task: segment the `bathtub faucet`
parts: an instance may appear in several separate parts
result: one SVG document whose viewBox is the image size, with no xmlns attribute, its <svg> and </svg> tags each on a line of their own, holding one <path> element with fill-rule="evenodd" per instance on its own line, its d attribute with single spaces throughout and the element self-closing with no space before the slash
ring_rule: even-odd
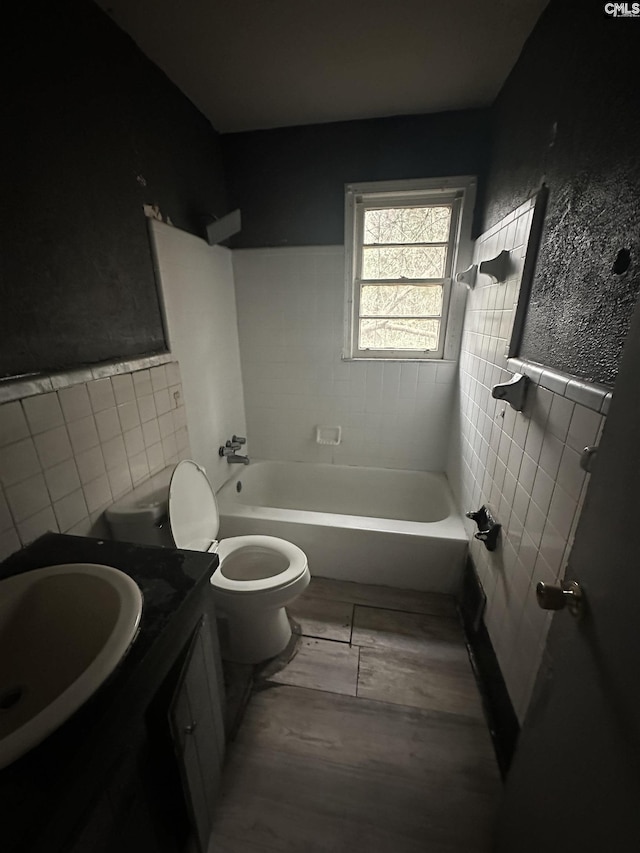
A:
<svg viewBox="0 0 640 853">
<path fill-rule="evenodd" d="M 246 443 L 246 438 L 234 435 L 231 440 L 227 440 L 224 446 L 219 446 L 219 457 L 226 457 L 228 463 L 231 464 L 237 463 L 247 465 L 250 463 L 249 457 L 237 454 L 236 452 L 242 445 Z"/>
<path fill-rule="evenodd" d="M 249 457 L 245 455 L 245 456 L 234 453 L 225 453 L 225 455 L 229 464 L 236 463 L 240 463 L 246 465 L 250 463 Z"/>
</svg>

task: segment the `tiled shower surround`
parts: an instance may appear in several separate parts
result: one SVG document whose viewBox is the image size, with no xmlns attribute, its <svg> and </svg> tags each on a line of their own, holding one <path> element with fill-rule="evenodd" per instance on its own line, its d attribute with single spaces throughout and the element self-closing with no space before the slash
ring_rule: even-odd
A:
<svg viewBox="0 0 640 853">
<path fill-rule="evenodd" d="M 189 441 L 179 367 L 175 361 L 149 368 L 89 380 L 4 403 L 0 407 L 0 560 L 48 530 L 79 535 L 105 535 L 101 514 L 106 506 L 163 467 L 189 455 Z M 58 377 L 58 385 L 66 381 L 64 377 Z"/>
<path fill-rule="evenodd" d="M 605 411 L 603 391 L 526 363 L 523 368 L 533 377 L 523 413 L 491 398 L 491 386 L 510 378 L 505 351 L 510 335 L 533 204 L 528 202 L 476 241 L 474 262 L 493 257 L 502 249 L 511 250 L 512 270 L 509 280 L 497 284 L 482 274 L 468 295 L 459 365 L 453 362 L 343 361 L 344 259 L 342 247 L 311 247 L 234 251 L 233 259 L 245 405 L 252 457 L 439 471 L 445 467 L 462 512 L 488 504 L 503 528 L 499 548 L 490 553 L 473 536 L 477 527 L 466 521 L 471 556 L 487 598 L 484 618 L 517 714 L 524 719 L 551 618 L 535 601 L 535 581 L 555 582 L 563 577 L 588 478 L 578 464 L 581 449 L 597 442 Z M 179 366 L 166 355 L 156 360 L 117 366 L 110 376 L 102 368 L 25 385 L 25 394 L 0 405 L 0 560 L 47 530 L 99 536 L 106 535 L 102 514 L 106 506 L 167 464 L 189 456 L 189 439 Z M 315 444 L 317 425 L 342 426 L 342 443 L 335 447 Z"/>
<path fill-rule="evenodd" d="M 234 250 L 234 272 L 248 436 L 251 441 L 251 455 L 259 458 L 424 470 L 441 471 L 447 451 L 456 369 L 455 362 L 404 363 L 342 360 L 344 301 L 344 253 L 341 246 Z M 317 425 L 342 426 L 342 442 L 336 448 L 315 444 L 315 429 Z"/>
<path fill-rule="evenodd" d="M 499 284 L 481 274 L 468 297 L 460 361 L 459 404 L 453 410 L 458 421 L 450 449 L 449 478 L 462 511 L 475 510 L 487 503 L 502 527 L 501 544 L 491 553 L 473 536 L 478 527 L 465 519 L 469 536 L 471 556 L 487 599 L 484 617 L 512 702 L 520 721 L 524 718 L 552 616 L 538 607 L 534 589 L 538 580 L 554 583 L 563 578 L 588 479 L 579 464 L 582 448 L 596 443 L 605 417 L 601 412 L 604 389 L 592 388 L 531 366 L 527 370 L 538 382 L 530 384 L 522 413 L 491 397 L 491 386 L 511 378 L 506 355 L 518 293 L 532 204 L 527 203 L 481 237 L 476 243 L 474 263 L 496 256 L 503 249 L 511 250 L 514 271 L 507 281 Z"/>
</svg>

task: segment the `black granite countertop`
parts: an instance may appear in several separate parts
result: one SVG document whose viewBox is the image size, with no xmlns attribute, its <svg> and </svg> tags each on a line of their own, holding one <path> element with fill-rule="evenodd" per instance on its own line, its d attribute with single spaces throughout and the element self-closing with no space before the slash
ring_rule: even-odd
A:
<svg viewBox="0 0 640 853">
<path fill-rule="evenodd" d="M 143 609 L 139 632 L 128 653 L 115 671 L 87 703 L 41 744 L 0 772 L 0 820 L 5 831 L 15 822 L 15 832 L 8 832 L 0 846 L 3 850 L 23 850 L 40 849 L 37 843 L 20 839 L 38 835 L 31 826 L 25 834 L 27 816 L 36 814 L 42 826 L 60 810 L 60 803 L 83 775 L 90 775 L 91 768 L 98 769 L 125 735 L 128 724 L 142 715 L 152 693 L 168 670 L 192 629 L 203 602 L 210 593 L 209 579 L 217 565 L 218 557 L 212 554 L 77 537 L 50 533 L 0 563 L 0 580 L 33 569 L 69 563 L 96 563 L 120 569 L 135 580 L 143 593 Z"/>
</svg>

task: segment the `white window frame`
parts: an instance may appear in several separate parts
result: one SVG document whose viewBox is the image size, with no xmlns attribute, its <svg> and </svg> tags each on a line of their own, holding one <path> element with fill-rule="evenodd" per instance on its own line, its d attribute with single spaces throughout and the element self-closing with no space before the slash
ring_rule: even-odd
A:
<svg viewBox="0 0 640 853">
<path fill-rule="evenodd" d="M 389 360 L 448 360 L 456 357 L 460 336 L 452 333 L 452 328 L 461 325 L 460 298 L 455 298 L 453 285 L 456 273 L 470 265 L 472 252 L 471 231 L 476 181 L 473 176 L 367 183 L 345 185 L 345 335 L 343 355 L 344 360 L 376 359 Z M 418 350 L 358 349 L 358 340 L 360 288 L 363 283 L 360 273 L 362 251 L 364 210 L 386 205 L 393 206 L 414 206 L 438 203 L 452 204 L 452 225 L 444 279 L 438 279 L 437 283 L 443 283 L 443 300 L 438 350 Z M 414 283 L 429 284 L 426 279 Z"/>
</svg>

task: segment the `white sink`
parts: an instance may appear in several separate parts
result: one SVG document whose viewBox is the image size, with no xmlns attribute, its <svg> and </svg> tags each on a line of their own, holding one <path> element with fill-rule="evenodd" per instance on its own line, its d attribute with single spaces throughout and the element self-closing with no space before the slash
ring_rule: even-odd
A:
<svg viewBox="0 0 640 853">
<path fill-rule="evenodd" d="M 0 768 L 5 767 L 30 750 L 55 730 L 89 698 L 114 670 L 135 639 L 142 612 L 142 594 L 136 583 L 127 575 L 112 567 L 90 564 L 69 564 L 38 569 L 0 581 Z"/>
</svg>

